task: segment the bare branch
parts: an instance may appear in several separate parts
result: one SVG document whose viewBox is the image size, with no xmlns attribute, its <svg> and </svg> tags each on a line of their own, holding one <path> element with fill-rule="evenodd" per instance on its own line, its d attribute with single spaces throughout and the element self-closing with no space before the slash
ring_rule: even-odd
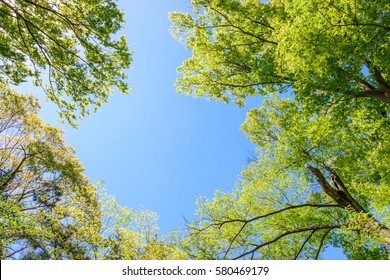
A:
<svg viewBox="0 0 390 280">
<path fill-rule="evenodd" d="M 266 214 L 257 216 L 250 219 L 244 220 L 246 219 L 231 219 L 223 221 L 220 221 L 210 225 L 213 226 L 217 226 L 222 227 L 224 224 L 236 222 L 241 222 L 245 224 L 247 224 L 254 221 L 281 213 L 290 210 L 298 208 L 308 207 L 321 208 L 326 208 L 337 207 L 341 208 L 343 207 L 338 204 L 317 204 L 305 203 L 307 204 L 293 205 L 289 206 L 278 210 L 267 213 Z"/>
<path fill-rule="evenodd" d="M 299 256 L 307 242 L 309 241 L 312 236 L 316 231 L 317 230 L 313 230 L 305 240 L 300 248 L 296 254 L 294 258 L 294 260 L 298 259 Z"/>
<path fill-rule="evenodd" d="M 317 251 L 315 259 L 317 260 L 319 256 L 321 251 L 326 237 L 333 229 L 330 229 L 326 231 L 322 237 L 320 243 L 319 247 Z"/>
<path fill-rule="evenodd" d="M 239 259 L 244 257 L 255 252 L 261 248 L 273 243 L 286 236 L 297 233 L 316 230 L 327 229 L 334 229 L 349 225 L 346 223 L 342 224 L 333 224 L 314 226 L 304 227 L 293 230 L 288 230 L 279 235 L 273 239 L 255 246 L 255 248 L 238 256 L 232 259 Z"/>
</svg>

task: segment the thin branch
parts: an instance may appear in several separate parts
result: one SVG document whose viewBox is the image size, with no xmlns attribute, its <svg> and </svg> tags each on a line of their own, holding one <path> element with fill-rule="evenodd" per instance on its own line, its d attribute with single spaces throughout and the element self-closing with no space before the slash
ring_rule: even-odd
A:
<svg viewBox="0 0 390 280">
<path fill-rule="evenodd" d="M 21 248 L 17 249 L 16 250 L 11 247 L 9 247 L 9 250 L 12 250 L 12 254 L 11 252 L 9 253 L 7 254 L 9 255 L 5 255 L 4 259 L 7 259 L 12 258 L 13 260 L 13 256 L 16 254 L 21 252 L 27 248 L 28 248 L 28 244 L 24 245 L 26 246 L 21 246 Z"/>
<path fill-rule="evenodd" d="M 22 19 L 26 26 L 30 35 L 31 35 L 36 43 L 43 54 L 49 66 L 50 65 L 59 72 L 61 72 L 58 67 L 55 67 L 50 58 L 51 57 L 47 50 L 44 49 L 35 36 L 29 26 L 30 25 L 40 32 L 57 45 L 61 52 L 61 56 L 64 51 L 76 57 L 91 69 L 92 69 L 100 73 L 98 74 L 106 75 L 102 71 L 91 64 L 86 60 L 80 56 L 76 53 L 65 47 L 53 37 L 31 21 L 22 15 L 17 8 L 4 1 L 1 1 L 9 7 L 15 14 L 18 19 Z M 79 40 L 79 41 L 84 43 L 84 47 L 92 47 L 85 40 L 81 38 L 74 28 L 74 23 L 73 25 L 69 20 L 68 23 L 71 28 L 73 32 Z M 67 75 L 63 74 L 63 76 L 69 79 Z M 78 81 L 72 80 L 74 81 L 78 83 Z M 33 3 L 26 1 L 31 4 Z M 24 12 L 28 13 L 25 10 Z"/>
<path fill-rule="evenodd" d="M 305 240 L 296 254 L 294 258 L 294 260 L 297 260 L 304 247 L 306 244 L 310 239 L 316 231 L 317 230 L 313 230 Z"/>
<path fill-rule="evenodd" d="M 374 23 L 352 23 L 350 24 L 332 24 L 333 27 L 339 27 L 356 26 L 362 26 L 366 27 L 381 28 L 390 31 L 390 27 Z"/>
<path fill-rule="evenodd" d="M 365 80 L 359 77 L 353 79 L 358 85 L 362 87 L 366 90 L 376 90 L 376 88 L 368 82 Z M 349 72 L 345 71 L 343 71 L 347 74 Z"/>
<path fill-rule="evenodd" d="M 260 86 L 267 85 L 278 85 L 282 83 L 284 82 L 276 81 L 267 81 L 256 83 L 249 83 L 245 85 L 241 84 L 235 84 L 223 82 L 220 82 L 215 80 L 201 72 L 200 74 L 201 74 L 212 83 L 215 85 L 234 88 L 244 88 Z"/>
<path fill-rule="evenodd" d="M 248 224 L 257 220 L 263 218 L 270 216 L 275 215 L 279 213 L 293 209 L 305 207 L 324 208 L 337 207 L 341 207 L 340 205 L 336 204 L 314 204 L 306 203 L 308 204 L 296 205 L 292 205 L 288 207 L 278 210 L 262 215 L 254 217 L 250 219 L 245 220 L 243 219 L 230 219 L 223 221 L 217 221 L 206 226 L 199 230 L 197 230 L 197 234 L 200 234 L 200 232 L 204 231 L 211 227 L 218 226 L 218 228 L 220 228 L 226 224 L 230 223 L 239 222 L 243 223 L 243 224 L 230 242 L 228 248 L 225 252 L 223 258 L 225 259 L 228 253 L 229 253 L 233 246 L 233 244 L 236 240 L 242 231 Z"/>
<path fill-rule="evenodd" d="M 328 208 L 335 207 L 342 208 L 342 206 L 338 204 L 317 204 L 305 203 L 307 204 L 293 205 L 289 206 L 278 210 L 267 213 L 266 214 L 257 216 L 250 219 L 244 220 L 246 219 L 231 219 L 212 224 L 210 225 L 213 226 L 217 226 L 222 227 L 224 224 L 236 222 L 241 222 L 245 224 L 247 224 L 257 220 L 281 213 L 289 210 L 306 207 L 323 208 Z"/>
<path fill-rule="evenodd" d="M 323 246 L 326 236 L 334 229 L 332 228 L 328 230 L 327 230 L 323 236 L 322 236 L 319 247 L 316 254 L 315 260 L 318 260 L 319 255 Z"/>
<path fill-rule="evenodd" d="M 4 176 L 5 178 L 5 180 L 2 179 L 0 183 L 0 191 L 3 192 L 6 188 L 7 186 L 20 170 L 27 159 L 33 155 L 31 155 L 27 154 L 24 150 L 24 156 L 14 170 L 8 174 Z"/>
<path fill-rule="evenodd" d="M 243 224 L 240 229 L 236 234 L 232 240 L 231 241 L 227 250 L 225 251 L 223 259 L 226 259 L 228 253 L 231 249 L 233 245 L 234 242 L 240 234 L 245 227 L 246 227 L 247 223 L 243 223 Z"/>
<path fill-rule="evenodd" d="M 261 248 L 273 243 L 286 236 L 297 233 L 316 230 L 327 229 L 334 229 L 349 225 L 346 223 L 343 224 L 331 224 L 327 225 L 313 226 L 305 227 L 293 230 L 288 230 L 269 241 L 260 244 L 255 246 L 255 248 L 236 257 L 233 259 L 239 259 L 255 252 Z"/>
<path fill-rule="evenodd" d="M 277 43 L 272 41 L 267 40 L 254 34 L 250 32 L 246 31 L 239 26 L 235 25 L 230 21 L 228 17 L 219 11 L 215 8 L 214 7 L 210 7 L 210 9 L 214 11 L 223 17 L 232 27 L 237 29 L 242 32 L 242 33 L 258 39 L 260 41 L 266 43 L 277 45 Z"/>
<path fill-rule="evenodd" d="M 354 22 L 355 20 L 355 16 L 350 14 L 346 12 L 341 8 L 336 7 L 333 2 L 333 0 L 330 1 L 332 2 L 329 2 L 325 0 L 323 0 L 324 2 L 328 4 L 328 8 L 330 6 L 337 10 L 339 12 L 345 15 L 347 15 L 347 17 L 351 18 Z"/>
</svg>

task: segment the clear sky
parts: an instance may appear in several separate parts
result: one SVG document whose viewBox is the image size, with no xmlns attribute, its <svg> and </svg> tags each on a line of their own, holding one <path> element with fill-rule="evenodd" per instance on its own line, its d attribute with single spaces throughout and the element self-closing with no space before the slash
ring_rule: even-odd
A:
<svg viewBox="0 0 390 280">
<path fill-rule="evenodd" d="M 130 95 L 114 94 L 98 113 L 92 114 L 80 123 L 80 127 L 76 130 L 68 126 L 61 126 L 56 120 L 55 105 L 44 103 L 41 114 L 43 118 L 56 126 L 62 127 L 66 132 L 65 138 L 70 145 L 75 148 L 77 155 L 86 168 L 86 173 L 92 181 L 103 180 L 109 193 L 115 195 L 119 203 L 137 209 L 140 205 L 144 208 L 158 213 L 161 234 L 185 226 L 183 217 L 191 219 L 196 209 L 195 200 L 201 196 L 212 197 L 216 188 L 226 191 L 233 189 L 238 176 L 255 146 L 250 143 L 240 130 L 240 125 L 245 119 L 245 115 L 249 107 L 240 109 L 235 106 L 180 95 L 175 92 L 174 82 L 178 75 L 175 69 L 191 54 L 169 35 L 168 12 L 189 10 L 190 6 L 185 0 L 123 0 L 118 2 L 119 7 L 125 11 L 126 18 L 125 28 L 118 34 L 124 34 L 133 53 L 133 64 L 128 73 L 128 82 L 132 88 Z M 262 101 L 258 98 L 251 101 L 252 106 L 259 106 Z"/>
<path fill-rule="evenodd" d="M 126 24 L 122 31 L 134 53 L 132 67 L 129 71 L 129 83 L 132 88 L 131 94 L 124 96 L 116 93 L 99 111 L 81 122 L 78 131 L 66 126 L 66 140 L 75 149 L 78 156 L 86 168 L 86 173 L 92 181 L 103 180 L 109 193 L 115 195 L 120 204 L 136 209 L 141 207 L 158 213 L 161 234 L 184 227 L 184 217 L 191 220 L 196 209 L 195 200 L 201 196 L 212 197 L 216 188 L 227 192 L 233 189 L 238 177 L 250 154 L 256 148 L 245 137 L 240 130 L 240 125 L 245 119 L 245 115 L 249 108 L 261 106 L 261 98 L 251 99 L 247 107 L 240 109 L 235 106 L 179 95 L 175 91 L 174 82 L 177 77 L 176 68 L 191 54 L 171 37 L 168 30 L 170 26 L 168 11 L 187 11 L 191 8 L 188 0 L 122 0 L 117 4 L 126 13 Z M 44 119 L 57 126 L 55 106 L 44 103 L 41 115 Z M 325 257 L 332 258 L 338 256 L 333 251 Z"/>
</svg>

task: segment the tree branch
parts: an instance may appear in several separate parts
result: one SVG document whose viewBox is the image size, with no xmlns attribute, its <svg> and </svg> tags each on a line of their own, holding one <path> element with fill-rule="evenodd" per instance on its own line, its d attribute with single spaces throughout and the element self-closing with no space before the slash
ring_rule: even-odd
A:
<svg viewBox="0 0 390 280">
<path fill-rule="evenodd" d="M 277 43 L 276 42 L 267 40 L 252 33 L 244 30 L 244 29 L 239 26 L 235 25 L 230 21 L 228 17 L 215 8 L 210 6 L 210 9 L 214 11 L 223 17 L 232 27 L 237 29 L 242 32 L 242 33 L 258 39 L 260 41 L 266 43 L 277 45 Z"/>
<path fill-rule="evenodd" d="M 261 248 L 273 243 L 286 236 L 297 233 L 316 230 L 327 229 L 333 229 L 340 228 L 344 226 L 345 226 L 349 225 L 345 223 L 343 224 L 331 224 L 327 225 L 313 226 L 305 227 L 293 230 L 288 230 L 285 232 L 279 235 L 273 239 L 255 246 L 255 248 L 238 256 L 232 259 L 239 259 L 255 252 Z"/>
<path fill-rule="evenodd" d="M 342 207 L 346 207 L 350 205 L 351 205 L 351 203 L 347 198 L 344 193 L 333 188 L 327 181 L 321 171 L 317 168 L 316 168 L 309 165 L 307 167 L 312 173 L 312 174 L 316 176 L 317 180 L 317 181 L 321 186 L 324 192 Z"/>
<path fill-rule="evenodd" d="M 354 94 L 354 97 L 358 98 L 363 97 L 370 97 L 378 100 L 383 101 L 390 104 L 390 95 L 385 92 L 385 91 L 375 89 L 377 90 L 368 90 L 361 92 L 356 93 L 352 92 L 349 92 Z"/>
<path fill-rule="evenodd" d="M 334 170 L 329 167 L 326 165 L 324 165 L 327 170 L 332 174 L 332 180 L 336 187 L 344 193 L 347 198 L 350 202 L 353 208 L 358 212 L 367 212 L 351 195 L 347 189 L 344 184 Z"/>
<path fill-rule="evenodd" d="M 306 204 L 289 206 L 285 208 L 268 213 L 263 215 L 257 216 L 247 220 L 241 219 L 230 219 L 223 221 L 218 221 L 214 223 L 212 223 L 200 230 L 198 231 L 200 232 L 206 230 L 206 229 L 214 226 L 218 226 L 218 228 L 220 228 L 224 225 L 230 223 L 239 222 L 243 223 L 243 224 L 233 238 L 229 243 L 229 248 L 225 251 L 223 259 L 224 258 L 225 260 L 228 253 L 229 253 L 233 245 L 233 244 L 240 234 L 245 227 L 250 223 L 259 219 L 278 214 L 279 213 L 293 209 L 305 207 L 324 208 L 337 207 L 341 207 L 340 205 L 336 204 L 312 204 L 308 203 Z"/>
<path fill-rule="evenodd" d="M 334 230 L 332 229 L 328 229 L 330 230 L 327 230 L 323 236 L 322 236 L 319 247 L 317 251 L 315 259 L 318 260 L 320 252 L 321 252 L 326 236 L 330 233 L 331 230 Z"/>
<path fill-rule="evenodd" d="M 373 65 L 372 66 L 372 62 L 368 60 L 365 60 L 364 62 L 367 67 L 374 76 L 379 85 L 383 88 L 385 92 L 384 93 L 389 99 L 390 97 L 390 86 L 388 82 L 385 79 L 377 68 Z"/>
<path fill-rule="evenodd" d="M 313 230 L 305 240 L 297 253 L 294 258 L 294 260 L 298 259 L 299 256 L 307 242 L 309 241 L 312 236 L 316 231 L 317 230 Z"/>
<path fill-rule="evenodd" d="M 315 204 L 308 203 L 304 204 L 298 205 L 293 205 L 274 211 L 267 213 L 266 214 L 257 216 L 247 220 L 243 219 L 230 219 L 225 221 L 221 221 L 217 223 L 212 224 L 209 226 L 217 226 L 222 227 L 224 224 L 236 222 L 241 222 L 245 224 L 264 218 L 293 209 L 306 207 L 323 208 L 337 207 L 342 208 L 342 206 L 338 204 Z"/>
</svg>

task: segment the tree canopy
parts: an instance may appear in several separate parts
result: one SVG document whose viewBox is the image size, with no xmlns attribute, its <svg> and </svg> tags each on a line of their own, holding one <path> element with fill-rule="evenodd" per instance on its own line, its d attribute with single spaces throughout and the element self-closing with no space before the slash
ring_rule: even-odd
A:
<svg viewBox="0 0 390 280">
<path fill-rule="evenodd" d="M 156 223 L 157 217 L 155 213 L 145 210 L 137 211 L 118 205 L 114 197 L 107 195 L 103 188 L 93 185 L 84 174 L 84 168 L 77 158 L 73 149 L 64 142 L 62 131 L 43 122 L 38 116 L 39 106 L 36 98 L 19 94 L 3 85 L 0 92 L 0 163 L 0 259 L 158 259 L 177 258 L 178 251 L 167 241 L 157 238 L 158 230 Z"/>
<path fill-rule="evenodd" d="M 108 195 L 103 187 L 92 183 L 84 174 L 84 168 L 73 150 L 65 141 L 62 131 L 44 122 L 38 115 L 40 108 L 37 97 L 17 93 L 13 88 L 26 82 L 43 87 L 48 98 L 57 105 L 60 118 L 75 126 L 79 120 L 106 102 L 114 87 L 124 94 L 129 91 L 124 70 L 130 66 L 131 54 L 124 37 L 117 34 L 124 22 L 124 13 L 117 8 L 115 0 L 66 1 L 0 0 L 0 146 L 0 259 L 160 259 L 181 258 L 180 253 L 168 239 L 158 237 L 157 214 L 146 210 L 135 210 L 119 205 L 113 196 Z"/>
<path fill-rule="evenodd" d="M 116 36 L 124 21 L 124 15 L 117 7 L 114 0 L 73 0 L 69 1 L 27 0 L 1 0 L 0 5 L 0 16 L 1 20 L 0 29 L 0 83 L 18 85 L 31 79 L 34 84 L 43 87 L 48 98 L 57 105 L 60 117 L 75 125 L 78 118 L 85 117 L 91 110 L 95 110 L 106 101 L 113 87 L 124 93 L 129 91 L 124 70 L 128 68 L 131 61 L 131 56 L 126 41 L 123 36 Z"/>
<path fill-rule="evenodd" d="M 247 111 L 247 118 L 240 128 L 250 141 L 257 145 L 256 156 L 243 169 L 236 186 L 231 192 L 216 191 L 213 199 L 199 198 L 196 219 L 187 223 L 185 231 L 172 233 L 171 238 L 158 237 L 157 214 L 146 210 L 135 210 L 119 205 L 114 197 L 107 194 L 102 184 L 89 181 L 75 152 L 65 141 L 64 132 L 40 120 L 38 98 L 17 93 L 13 88 L 26 82 L 43 87 L 49 100 L 57 104 L 60 117 L 77 127 L 77 121 L 106 102 L 110 93 L 115 88 L 124 93 L 128 91 L 125 71 L 131 62 L 131 55 L 125 39 L 117 34 L 124 22 L 124 14 L 117 8 L 115 0 L 72 0 L 68 1 L 0 0 L 0 228 L 0 259 L 320 259 L 328 246 L 342 248 L 348 259 L 388 259 L 390 255 L 390 35 L 390 1 L 332 0 L 191 0 L 193 11 L 189 13 L 172 12 L 169 17 L 173 24 L 171 32 L 192 54 L 178 69 L 177 92 L 244 106 L 247 99 L 258 94 L 263 97 L 262 106 Z"/>
<path fill-rule="evenodd" d="M 231 193 L 216 192 L 214 199 L 203 199 L 199 201 L 198 220 L 188 224 L 188 236 L 183 248 L 194 258 L 250 258 L 273 259 L 318 259 L 327 246 L 342 247 L 347 257 L 354 259 L 387 259 L 390 247 L 389 214 L 389 152 L 390 144 L 389 131 L 390 121 L 388 117 L 372 118 L 377 109 L 360 100 L 349 113 L 350 119 L 330 114 L 309 114 L 298 107 L 293 99 L 266 100 L 261 108 L 251 110 L 242 128 L 250 140 L 258 144 L 258 158 L 243 169 L 238 187 Z"/>
<path fill-rule="evenodd" d="M 3 86 L 0 92 L 0 144 L 0 196 L 2 217 L 0 234 L 2 242 L 1 247 L 2 258 L 18 257 L 55 259 L 64 258 L 72 258 L 79 259 L 84 257 L 83 244 L 95 236 L 86 234 L 86 228 L 94 228 L 99 226 L 100 214 L 98 210 L 98 202 L 95 188 L 82 173 L 84 168 L 77 159 L 73 150 L 64 142 L 61 131 L 44 123 L 37 115 L 39 108 L 36 98 L 19 94 Z"/>
<path fill-rule="evenodd" d="M 169 15 L 173 25 L 171 32 L 184 46 L 192 51 L 191 56 L 177 69 L 180 75 L 175 84 L 179 93 L 244 105 L 247 98 L 256 95 L 265 96 L 261 108 L 250 110 L 242 129 L 251 141 L 257 144 L 258 158 L 243 169 L 237 188 L 229 194 L 217 191 L 213 199 L 202 198 L 198 203 L 197 219 L 187 225 L 187 237 L 180 245 L 193 258 L 208 259 L 227 258 L 296 259 L 318 259 L 327 246 L 342 247 L 347 257 L 353 259 L 388 259 L 390 249 L 389 208 L 390 113 L 389 60 L 390 4 L 386 1 L 319 0 L 311 1 L 273 0 L 269 1 L 245 0 L 192 0 L 193 13 L 174 12 Z"/>
<path fill-rule="evenodd" d="M 192 0 L 193 14 L 176 12 L 169 15 L 173 24 L 172 33 L 184 46 L 192 51 L 192 56 L 177 69 L 182 76 L 177 81 L 177 89 L 179 93 L 197 96 L 205 96 L 215 100 L 227 102 L 233 101 L 239 105 L 243 105 L 246 97 L 259 94 L 266 95 L 271 91 L 285 92 L 291 89 L 297 98 L 305 100 L 312 106 L 319 106 L 343 100 L 347 103 L 355 99 L 367 97 L 390 103 L 389 62 L 390 5 L 388 1 L 322 0 L 309 1 L 299 0 L 273 0 L 269 1 L 247 0 Z"/>
</svg>

